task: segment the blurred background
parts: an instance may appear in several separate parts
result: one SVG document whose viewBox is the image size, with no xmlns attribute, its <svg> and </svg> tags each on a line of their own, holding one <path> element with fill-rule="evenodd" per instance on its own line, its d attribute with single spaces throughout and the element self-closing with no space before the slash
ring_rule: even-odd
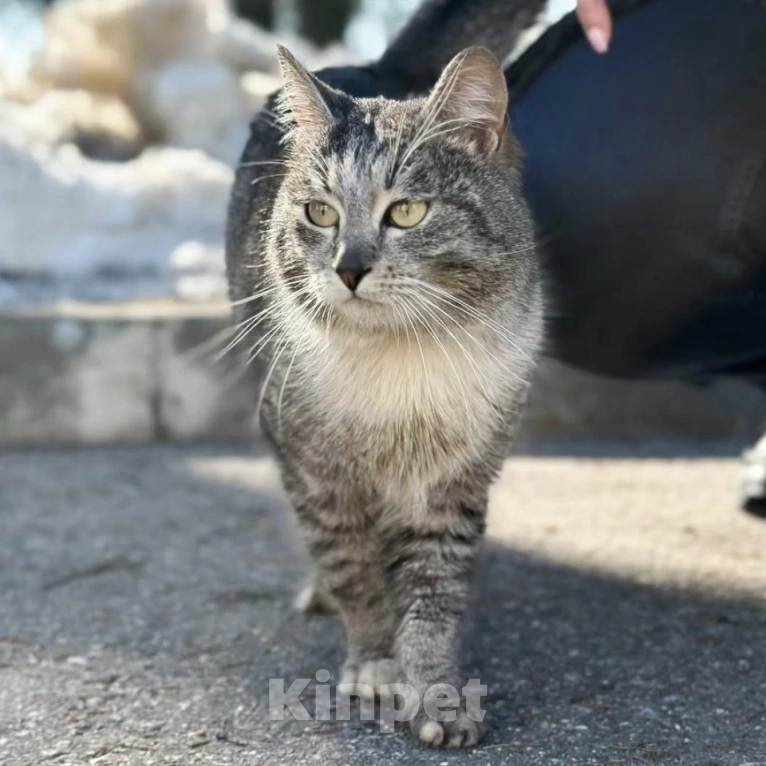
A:
<svg viewBox="0 0 766 766">
<path fill-rule="evenodd" d="M 223 262 L 223 230 L 230 186 L 251 118 L 279 84 L 274 42 L 284 41 L 310 69 L 376 58 L 419 3 L 409 0 L 0 0 L 0 445 L 113 443 L 251 435 L 256 386 L 233 357 L 216 358 L 227 337 L 229 317 Z M 728 381 L 708 390 L 667 383 L 623 383 L 601 380 L 550 363 L 543 366 L 527 418 L 527 434 L 537 436 L 751 438 L 766 415 L 766 405 L 758 392 Z M 525 45 L 549 23 L 572 9 L 575 0 L 554 0 Z"/>
</svg>

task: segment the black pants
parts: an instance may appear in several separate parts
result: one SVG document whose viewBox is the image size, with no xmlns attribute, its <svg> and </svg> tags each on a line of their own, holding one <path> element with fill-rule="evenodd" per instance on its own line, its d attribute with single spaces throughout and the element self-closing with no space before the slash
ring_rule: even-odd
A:
<svg viewBox="0 0 766 766">
<path fill-rule="evenodd" d="M 636 0 L 613 6 L 616 15 L 615 38 L 608 56 L 593 55 L 572 17 L 552 29 L 508 71 L 512 124 L 526 152 L 525 186 L 537 222 L 552 290 L 550 354 L 583 369 L 615 376 L 701 379 L 734 374 L 766 385 L 766 12 L 757 0 Z"/>
</svg>

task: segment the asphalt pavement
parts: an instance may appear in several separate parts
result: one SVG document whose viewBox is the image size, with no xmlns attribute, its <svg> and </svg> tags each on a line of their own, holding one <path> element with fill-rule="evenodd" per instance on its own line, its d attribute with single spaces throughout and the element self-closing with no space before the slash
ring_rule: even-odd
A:
<svg viewBox="0 0 766 766">
<path fill-rule="evenodd" d="M 416 745 L 405 732 L 381 733 L 374 722 L 268 721 L 269 678 L 312 678 L 319 668 L 335 674 L 342 659 L 341 629 L 333 616 L 308 617 L 293 610 L 291 600 L 308 569 L 285 508 L 274 463 L 263 448 L 212 446 L 4 452 L 0 457 L 0 765 L 5 766 L 200 764 L 212 766 L 429 764 L 434 766 L 687 764 L 691 766 L 766 765 L 766 523 L 736 510 L 739 445 L 642 444 L 633 446 L 579 443 L 543 445 L 509 460 L 493 495 L 488 538 L 481 556 L 472 606 L 466 619 L 461 652 L 465 673 L 487 683 L 490 732 L 482 746 L 470 752 L 432 751 Z M 310 711 L 316 686 L 311 684 L 302 698 Z"/>
</svg>

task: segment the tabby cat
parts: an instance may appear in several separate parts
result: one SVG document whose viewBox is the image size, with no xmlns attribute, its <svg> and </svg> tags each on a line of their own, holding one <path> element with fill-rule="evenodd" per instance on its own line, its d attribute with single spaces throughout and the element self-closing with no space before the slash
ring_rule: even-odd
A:
<svg viewBox="0 0 766 766">
<path fill-rule="evenodd" d="M 259 165 L 246 202 L 247 212 L 229 230 L 229 271 L 243 337 L 257 341 L 251 350 L 263 372 L 261 423 L 279 458 L 284 484 L 317 568 L 319 587 L 338 609 L 346 629 L 347 655 L 340 681 L 373 687 L 402 680 L 422 694 L 435 683 L 448 683 L 460 689 L 456 660 L 457 627 L 466 604 L 473 561 L 484 530 L 488 488 L 498 474 L 523 403 L 543 335 L 543 300 L 532 223 L 521 192 L 520 151 L 507 126 L 507 91 L 501 67 L 491 51 L 476 46 L 454 56 L 427 98 L 356 98 L 331 87 L 305 70 L 285 48 L 278 50 L 284 84 L 270 130 L 281 133 L 281 148 Z M 483 730 L 461 707 L 452 721 L 434 721 L 421 709 L 409 724 L 421 741 L 434 746 L 473 746 Z M 241 191 L 233 209 L 244 210 Z"/>
</svg>

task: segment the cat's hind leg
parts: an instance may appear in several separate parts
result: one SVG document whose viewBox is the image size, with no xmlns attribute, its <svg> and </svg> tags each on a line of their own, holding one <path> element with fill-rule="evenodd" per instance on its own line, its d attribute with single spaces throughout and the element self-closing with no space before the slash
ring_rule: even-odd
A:
<svg viewBox="0 0 766 766">
<path fill-rule="evenodd" d="M 306 614 L 314 614 L 318 615 L 336 613 L 338 610 L 337 605 L 332 599 L 323 585 L 317 573 L 315 573 L 304 584 L 299 590 L 293 602 L 294 606 L 297 610 Z"/>
</svg>

